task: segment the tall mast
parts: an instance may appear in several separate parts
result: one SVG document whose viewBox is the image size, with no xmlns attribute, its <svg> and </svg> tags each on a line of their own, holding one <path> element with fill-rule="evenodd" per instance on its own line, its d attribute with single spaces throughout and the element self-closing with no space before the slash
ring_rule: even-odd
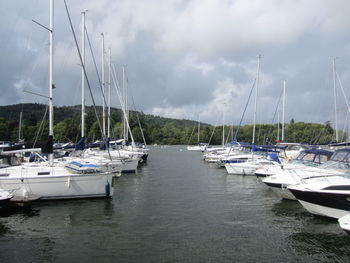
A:
<svg viewBox="0 0 350 263">
<path fill-rule="evenodd" d="M 53 79 L 53 36 L 54 16 L 54 4 L 53 0 L 50 0 L 50 14 L 49 35 L 49 138 L 53 138 L 53 84 L 54 86 Z M 49 163 L 51 167 L 53 164 L 53 155 L 51 152 L 49 155 Z"/>
<path fill-rule="evenodd" d="M 279 116 L 279 110 L 277 113 L 277 120 L 278 118 L 277 123 L 277 141 L 281 140 L 280 139 L 280 129 L 279 122 L 280 118 L 279 120 L 280 116 L 279 118 L 280 114 Z"/>
<path fill-rule="evenodd" d="M 200 115 L 199 113 L 198 120 L 198 141 L 197 139 L 199 145 L 200 139 Z"/>
<path fill-rule="evenodd" d="M 284 79 L 283 92 L 283 100 L 282 109 L 283 107 L 282 112 L 282 132 L 281 139 L 283 143 L 284 140 L 284 134 L 285 118 L 285 104 L 286 88 L 286 82 Z"/>
<path fill-rule="evenodd" d="M 222 139 L 222 145 L 224 148 L 225 144 L 225 122 L 224 109 L 223 111 L 222 117 L 223 119 L 223 124 Z"/>
<path fill-rule="evenodd" d="M 125 66 L 123 66 L 123 101 L 125 114 L 124 119 L 124 138 L 127 143 L 129 135 L 128 124 L 129 119 L 128 102 L 128 81 L 125 69 Z"/>
<path fill-rule="evenodd" d="M 102 90 L 103 108 L 102 118 L 103 126 L 102 124 L 103 133 L 103 137 L 107 136 L 106 135 L 105 118 L 106 120 L 105 111 L 105 70 L 104 53 L 104 35 L 105 34 L 101 33 L 102 41 L 102 56 L 101 60 L 102 60 L 101 64 L 102 80 Z"/>
<path fill-rule="evenodd" d="M 254 112 L 253 127 L 253 135 L 252 144 L 255 144 L 255 133 L 256 121 L 257 105 L 258 88 L 259 83 L 259 79 L 260 65 L 261 56 L 259 53 L 258 58 L 258 63 L 257 70 L 256 83 L 255 100 Z"/>
<path fill-rule="evenodd" d="M 334 95 L 334 103 L 335 119 L 335 125 L 336 139 L 337 143 L 339 140 L 338 129 L 337 110 L 337 104 L 336 87 L 336 73 L 335 58 L 333 58 L 333 79 Z"/>
<path fill-rule="evenodd" d="M 18 132 L 18 143 L 22 142 L 21 141 L 21 133 L 22 119 L 22 110 L 20 113 L 19 125 Z"/>
<path fill-rule="evenodd" d="M 111 118 L 111 48 L 109 48 L 109 52 L 108 69 L 108 115 L 107 137 L 110 138 L 110 134 Z"/>
<path fill-rule="evenodd" d="M 127 128 L 126 123 L 127 125 L 126 117 L 127 119 L 125 100 L 126 95 L 125 86 L 125 68 L 123 65 L 122 72 L 122 91 L 123 110 L 124 114 L 123 123 L 123 134 L 124 144 L 126 143 L 127 139 L 126 137 L 127 133 Z"/>
<path fill-rule="evenodd" d="M 85 15 L 86 11 L 82 11 L 84 12 L 81 12 L 82 16 L 82 20 L 81 37 L 81 41 L 82 59 L 81 78 L 81 91 L 82 95 L 81 100 L 81 137 L 84 138 L 85 136 L 85 76 L 84 72 L 85 60 Z"/>
</svg>

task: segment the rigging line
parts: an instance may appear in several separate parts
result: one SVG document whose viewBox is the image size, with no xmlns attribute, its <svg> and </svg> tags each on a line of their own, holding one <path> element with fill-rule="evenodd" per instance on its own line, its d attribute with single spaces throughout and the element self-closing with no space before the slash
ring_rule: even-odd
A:
<svg viewBox="0 0 350 263">
<path fill-rule="evenodd" d="M 213 137 L 215 130 L 217 126 L 219 117 L 217 116 L 216 122 L 210 137 L 209 140 L 208 145 L 210 145 L 210 143 Z"/>
<path fill-rule="evenodd" d="M 347 107 L 347 108 L 350 113 L 350 108 L 345 92 L 343 88 L 343 86 L 339 77 L 338 72 L 336 72 L 336 75 L 340 86 L 345 100 Z"/>
<path fill-rule="evenodd" d="M 92 47 L 88 33 L 87 29 L 85 26 L 85 30 L 88 42 L 89 47 L 93 62 L 94 66 L 97 76 L 100 89 L 102 94 L 102 98 L 105 105 L 107 105 L 105 95 L 103 91 L 102 82 L 99 74 L 95 57 L 93 51 Z M 107 110 L 107 117 L 110 118 L 110 117 Z"/>
<path fill-rule="evenodd" d="M 255 86 L 256 80 L 257 80 L 255 76 L 249 95 L 243 112 L 238 126 L 236 131 L 235 134 L 233 141 L 237 141 L 237 136 L 241 126 L 243 119 L 249 103 L 251 96 Z M 228 155 L 230 154 L 233 147 L 231 146 L 229 151 L 228 154 Z"/>
<path fill-rule="evenodd" d="M 87 74 L 85 66 L 83 62 L 81 53 L 79 47 L 76 37 L 74 29 L 72 23 L 68 8 L 67 3 L 66 5 L 66 0 L 64 0 L 64 2 L 67 14 L 74 39 L 76 45 L 77 51 L 79 55 L 80 61 L 82 66 L 86 81 L 88 87 L 92 102 L 93 102 L 93 106 L 96 118 L 102 135 L 103 141 L 106 147 L 110 160 L 112 160 L 109 149 L 107 146 L 107 144 L 105 136 L 102 131 L 102 127 L 97 113 L 95 101 L 93 96 L 89 80 Z"/>
<path fill-rule="evenodd" d="M 43 133 L 39 131 L 41 130 L 45 119 L 47 114 L 48 108 L 49 108 L 47 104 L 46 106 L 46 109 L 43 117 L 39 127 L 38 131 L 36 135 L 36 137 L 33 144 L 33 147 L 34 149 L 37 142 L 39 135 L 40 132 L 41 134 Z"/>
<path fill-rule="evenodd" d="M 191 133 L 190 137 L 187 143 L 187 145 L 190 145 L 190 142 L 192 138 L 194 132 L 197 127 L 198 126 L 194 126 Z"/>
<path fill-rule="evenodd" d="M 127 119 L 125 110 L 123 102 L 121 98 L 119 84 L 118 80 L 116 76 L 116 72 L 114 64 L 112 64 L 112 78 L 115 85 L 114 84 L 118 97 L 118 98 L 120 102 L 124 116 L 128 129 L 129 132 L 132 140 L 132 146 L 135 147 L 135 143 L 131 130 L 129 123 L 129 120 Z"/>
<path fill-rule="evenodd" d="M 346 134 L 346 130 L 348 123 L 348 118 L 349 112 L 347 112 L 344 124 L 342 131 L 342 140 L 340 141 L 344 141 L 345 139 Z"/>
<path fill-rule="evenodd" d="M 282 89 L 277 103 L 273 117 L 271 123 L 272 126 L 275 120 L 276 116 L 280 103 L 283 93 L 283 89 Z M 273 132 L 273 127 L 271 127 L 268 131 L 267 135 L 271 135 Z M 276 124 L 279 125 L 279 122 Z"/>
<path fill-rule="evenodd" d="M 98 70 L 96 61 L 93 51 L 92 46 L 90 40 L 90 39 L 87 28 L 85 27 L 86 36 L 87 36 L 88 43 L 92 58 L 95 70 L 97 75 L 98 81 L 100 86 L 102 87 L 102 83 Z"/>
<path fill-rule="evenodd" d="M 145 146 L 147 146 L 145 138 L 143 131 L 143 129 L 141 125 L 140 119 L 137 111 L 136 108 L 134 101 L 133 95 L 132 97 L 132 101 L 136 115 L 138 123 L 139 124 L 141 133 Z"/>
<path fill-rule="evenodd" d="M 235 141 L 237 141 L 237 136 L 241 126 L 243 119 L 249 103 L 251 96 L 255 86 L 256 78 L 254 78 L 254 83 L 253 81 L 252 87 L 249 94 L 248 99 L 247 101 L 243 112 L 237 129 L 235 133 L 234 140 Z"/>
</svg>

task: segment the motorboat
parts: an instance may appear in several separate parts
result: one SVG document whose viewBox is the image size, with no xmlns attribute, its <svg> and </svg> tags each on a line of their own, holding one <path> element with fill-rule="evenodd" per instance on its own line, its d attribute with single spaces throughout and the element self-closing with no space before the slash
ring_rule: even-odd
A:
<svg viewBox="0 0 350 263">
<path fill-rule="evenodd" d="M 254 175 L 254 172 L 260 167 L 267 165 L 271 166 L 280 164 L 280 161 L 278 157 L 278 151 L 277 151 L 271 147 L 262 146 L 258 147 L 253 145 L 251 154 L 239 155 L 235 156 L 235 158 L 231 159 L 231 162 L 226 163 L 225 166 L 226 169 L 229 174 L 246 175 Z"/>
<path fill-rule="evenodd" d="M 306 149 L 302 150 L 296 158 L 284 163 L 282 159 L 280 165 L 266 165 L 261 167 L 255 171 L 255 175 L 259 177 L 265 177 L 278 174 L 283 170 L 288 169 L 295 169 L 307 167 L 316 167 L 324 163 L 329 160 L 333 153 L 334 152 L 326 150 L 320 149 Z"/>
<path fill-rule="evenodd" d="M 288 186 L 288 188 L 305 209 L 311 213 L 317 215 L 329 217 L 338 219 L 349 214 L 350 212 L 350 175 L 335 175 L 321 176 L 312 178 L 304 179 L 303 182 L 297 185 Z"/>
<path fill-rule="evenodd" d="M 263 184 L 264 183 L 276 192 L 282 198 L 292 200 L 296 200 L 295 196 L 289 191 L 288 186 L 297 184 L 302 183 L 302 181 L 308 178 L 324 176 L 329 175 L 340 175 L 350 171 L 350 148 L 344 148 L 342 149 L 336 150 L 328 161 L 322 164 L 317 167 L 311 167 L 307 166 L 301 167 L 292 167 L 289 169 L 282 169 L 277 173 L 273 175 L 267 177 L 262 180 Z"/>
<path fill-rule="evenodd" d="M 301 151 L 311 148 L 309 145 L 298 143 L 282 142 L 277 144 L 278 146 L 285 147 L 284 153 L 285 153 L 286 158 L 290 159 L 294 159 L 299 155 Z"/>
</svg>

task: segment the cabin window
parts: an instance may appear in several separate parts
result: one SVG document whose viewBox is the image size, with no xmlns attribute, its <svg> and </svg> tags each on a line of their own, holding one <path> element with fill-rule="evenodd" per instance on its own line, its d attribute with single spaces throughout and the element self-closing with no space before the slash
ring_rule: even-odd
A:
<svg viewBox="0 0 350 263">
<path fill-rule="evenodd" d="M 315 156 L 313 155 L 315 154 L 309 153 L 308 153 L 304 155 L 303 160 L 312 162 L 313 161 Z"/>
<path fill-rule="evenodd" d="M 324 155 L 319 155 L 318 158 L 318 162 L 320 163 L 324 163 L 328 161 L 329 160 L 328 156 Z"/>
<path fill-rule="evenodd" d="M 49 172 L 38 172 L 38 175 L 49 175 L 51 173 Z"/>
<path fill-rule="evenodd" d="M 332 157 L 332 160 L 337 161 L 343 161 L 347 155 L 348 153 L 349 152 L 342 151 L 338 151 L 337 153 L 336 151 Z"/>
</svg>

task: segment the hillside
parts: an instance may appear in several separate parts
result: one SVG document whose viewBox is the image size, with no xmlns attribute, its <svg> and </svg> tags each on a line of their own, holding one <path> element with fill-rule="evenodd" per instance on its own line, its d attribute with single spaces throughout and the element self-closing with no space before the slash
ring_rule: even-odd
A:
<svg viewBox="0 0 350 263">
<path fill-rule="evenodd" d="M 197 144 L 197 122 L 192 120 L 183 120 L 167 118 L 146 114 L 139 112 L 130 111 L 130 126 L 134 137 L 136 141 L 143 142 L 141 133 L 137 119 L 138 115 L 148 144 Z M 21 138 L 32 142 L 35 138 L 42 139 L 46 138 L 48 133 L 47 114 L 44 123 L 42 123 L 47 106 L 42 104 L 28 104 L 20 104 L 4 106 L 0 106 L 0 141 L 9 140 L 14 141 L 18 141 L 18 129 L 20 112 L 22 112 L 22 121 Z M 307 143 L 327 143 L 333 141 L 334 135 L 334 131 L 329 122 L 324 124 L 297 122 L 293 120 L 289 123 L 285 123 L 285 141 Z M 73 106 L 54 107 L 54 137 L 55 141 L 65 142 L 69 141 L 76 142 L 80 137 L 80 105 Z M 92 105 L 86 108 L 86 140 L 90 142 L 101 138 L 101 133 Z M 200 142 L 209 142 L 212 144 L 222 144 L 222 126 L 215 127 L 201 122 Z M 257 133 L 256 143 L 261 144 L 274 143 L 277 138 L 277 125 L 261 124 L 257 126 Z M 111 108 L 111 138 L 116 139 L 121 138 L 123 129 L 122 124 L 122 113 L 120 109 Z M 237 138 L 238 141 L 242 141 L 251 142 L 253 125 L 245 125 L 240 128 Z M 225 140 L 229 141 L 233 139 L 237 128 L 236 126 L 233 127 L 225 126 Z M 342 141 L 347 140 L 347 134 L 340 132 L 340 137 Z M 100 120 L 102 115 L 102 108 L 97 106 L 97 110 Z"/>
</svg>

